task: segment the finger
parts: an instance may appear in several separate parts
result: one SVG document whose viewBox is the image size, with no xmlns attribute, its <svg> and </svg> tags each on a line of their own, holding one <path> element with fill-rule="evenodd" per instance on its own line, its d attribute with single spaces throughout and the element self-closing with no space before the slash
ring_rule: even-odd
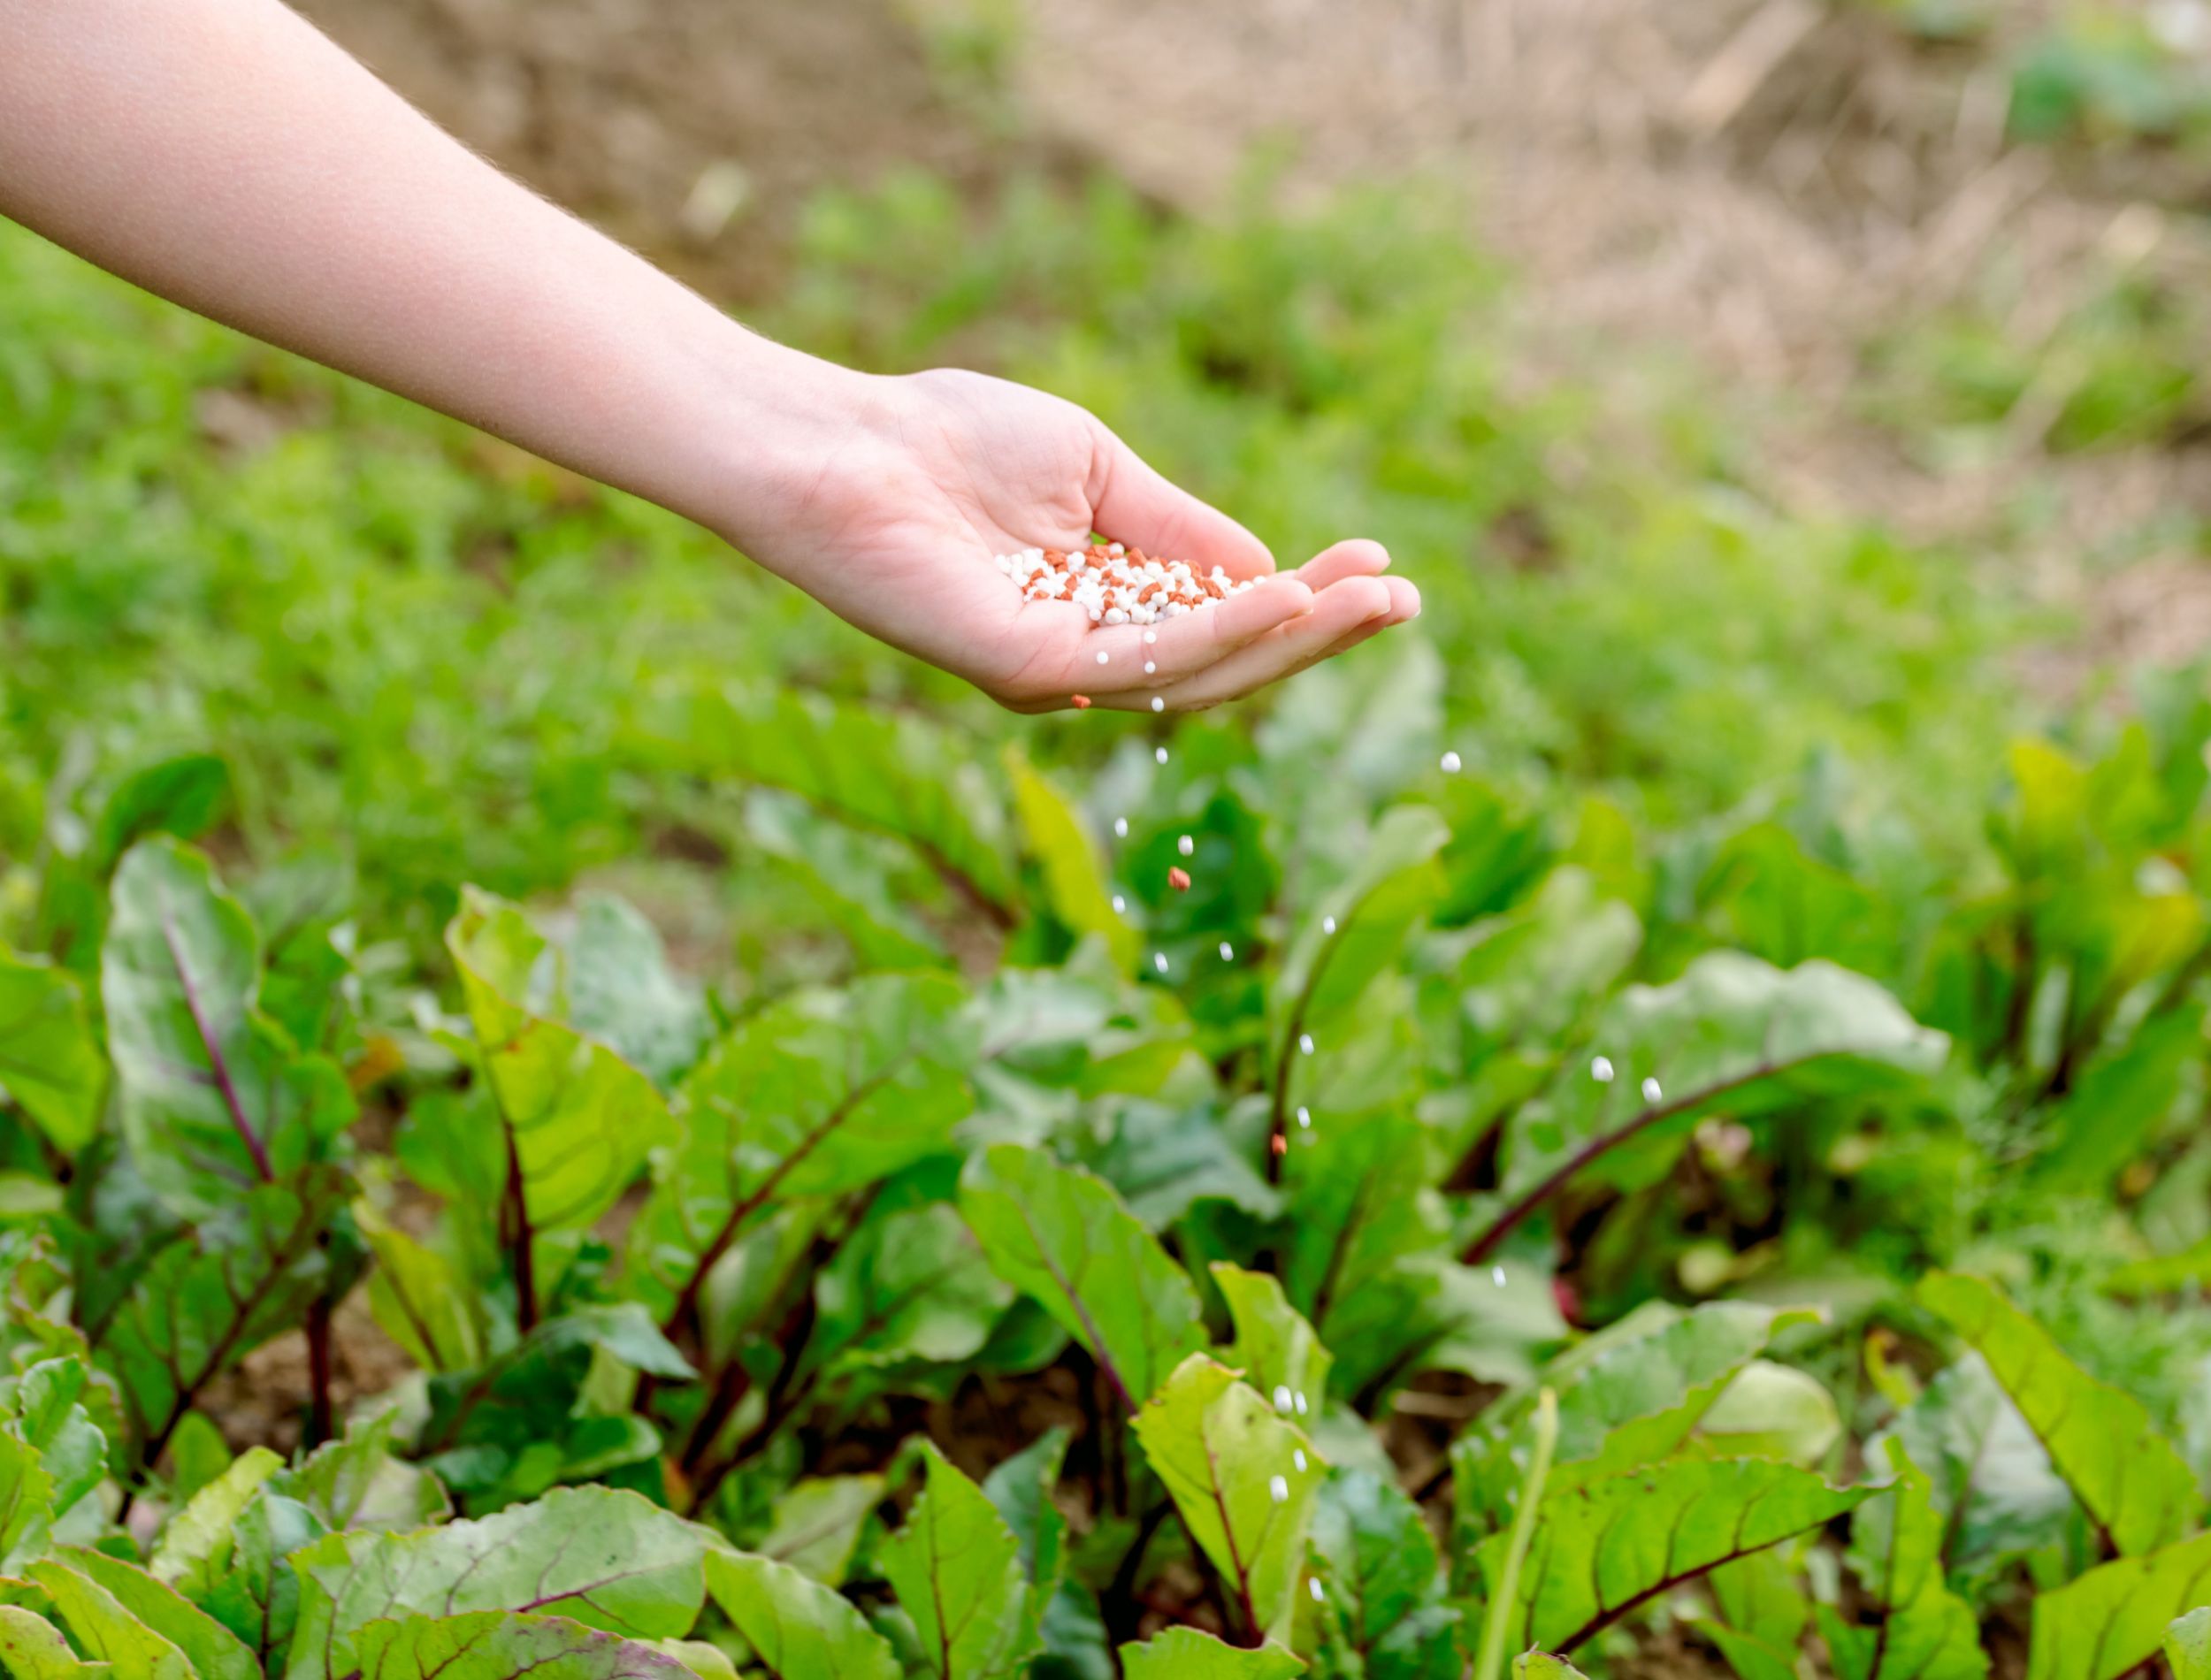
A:
<svg viewBox="0 0 2211 1680">
<path fill-rule="evenodd" d="M 1164 697 L 1169 708 L 1191 709 L 1212 706 L 1243 695 L 1312 664 L 1343 645 L 1349 645 L 1389 624 L 1396 604 L 1387 582 L 1368 576 L 1346 578 L 1320 592 L 1311 612 L 1284 625 L 1167 691 Z"/>
<path fill-rule="evenodd" d="M 1312 613 L 1316 598 L 1312 589 L 1297 578 L 1275 577 L 1224 599 L 1150 627 L 1122 626 L 1092 631 L 1077 657 L 1076 671 L 1087 674 L 1093 686 L 1084 691 L 1099 704 L 1121 709 L 1150 709 L 1152 697 L 1176 683 L 1191 678 Z"/>
<path fill-rule="evenodd" d="M 1387 550 L 1379 543 L 1363 538 L 1339 542 L 1290 574 L 1318 591 L 1346 577 L 1377 575 L 1386 570 L 1391 562 Z"/>
<path fill-rule="evenodd" d="M 1218 564 L 1232 577 L 1245 578 L 1274 572 L 1275 565 L 1265 545 L 1240 523 L 1170 483 L 1101 424 L 1089 495 L 1095 528 L 1113 538 L 1163 558 L 1186 561 L 1203 572 Z"/>
</svg>

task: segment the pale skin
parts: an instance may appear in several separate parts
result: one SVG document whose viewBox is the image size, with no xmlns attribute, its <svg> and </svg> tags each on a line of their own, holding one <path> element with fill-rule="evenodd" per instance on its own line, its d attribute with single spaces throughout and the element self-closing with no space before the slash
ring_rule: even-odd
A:
<svg viewBox="0 0 2211 1680">
<path fill-rule="evenodd" d="M 438 129 L 279 0 L 0 0 L 0 212 L 163 297 L 473 424 L 586 476 L 647 498 L 708 528 L 869 634 L 966 678 L 1006 706 L 1029 713 L 1068 705 L 1077 691 L 1105 707 L 1198 709 L 1245 695 L 1418 614 L 1419 595 L 1374 542 L 1349 540 L 1232 599 L 1160 624 L 1150 647 L 1135 627 L 1098 628 L 1070 603 L 1023 603 L 991 557 L 1025 546 L 1077 546 L 1091 532 L 1243 577 L 1276 573 L 1267 548 L 1242 525 L 1171 485 L 1076 405 L 1018 385 L 956 370 L 886 378 L 843 369 L 757 336 L 640 258 L 518 186 Z"/>
</svg>

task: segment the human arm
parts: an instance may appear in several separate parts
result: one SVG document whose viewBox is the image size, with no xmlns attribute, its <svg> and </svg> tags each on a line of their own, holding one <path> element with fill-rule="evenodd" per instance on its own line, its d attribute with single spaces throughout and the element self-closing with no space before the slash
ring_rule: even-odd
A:
<svg viewBox="0 0 2211 1680">
<path fill-rule="evenodd" d="M 1342 544 L 1296 576 L 1160 627 L 1155 679 L 1142 679 L 1133 631 L 1094 630 L 1072 606 L 1021 602 L 990 557 L 1028 544 L 1068 546 L 1094 530 L 1247 577 L 1273 568 L 1263 546 L 1235 523 L 1166 485 L 1093 417 L 1056 398 L 977 375 L 943 371 L 888 379 L 838 368 L 755 335 L 650 264 L 521 187 L 449 138 L 277 0 L 0 0 L 0 210 L 162 296 L 471 422 L 593 477 L 651 499 L 710 528 L 872 634 L 964 676 L 1008 704 L 1033 709 L 1060 703 L 1078 685 L 1106 705 L 1205 705 L 1251 689 L 1418 610 L 1411 585 L 1376 576 L 1386 561 L 1373 544 Z M 1096 647 L 1113 652 L 1111 683 L 1083 668 Z"/>
</svg>

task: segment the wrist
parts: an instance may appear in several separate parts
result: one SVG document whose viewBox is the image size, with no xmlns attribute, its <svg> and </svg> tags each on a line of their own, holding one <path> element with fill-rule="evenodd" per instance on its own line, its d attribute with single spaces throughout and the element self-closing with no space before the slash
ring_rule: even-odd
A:
<svg viewBox="0 0 2211 1680">
<path fill-rule="evenodd" d="M 691 463 L 684 488 L 667 503 L 782 575 L 790 576 L 794 557 L 785 539 L 817 506 L 825 486 L 868 457 L 876 443 L 892 439 L 895 379 L 859 371 L 791 348 L 732 324 L 728 341 L 715 347 L 700 387 L 704 403 L 671 446 Z"/>
</svg>

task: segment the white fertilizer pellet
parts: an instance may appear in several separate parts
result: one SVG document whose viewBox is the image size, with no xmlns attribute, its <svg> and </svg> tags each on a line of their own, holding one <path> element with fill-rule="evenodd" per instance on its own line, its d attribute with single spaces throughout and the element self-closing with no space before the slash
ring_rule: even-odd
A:
<svg viewBox="0 0 2211 1680">
<path fill-rule="evenodd" d="M 1317 1603 L 1325 1601 L 1324 1590 L 1319 1577 L 1309 1577 L 1309 1590 L 1311 1598 Z"/>
<path fill-rule="evenodd" d="M 1096 661 L 1099 666 L 1104 666 L 1109 663 L 1110 655 L 1107 651 L 1102 649 L 1097 653 Z"/>
<path fill-rule="evenodd" d="M 1441 767 L 1445 774 L 1456 775 L 1462 769 L 1462 760 L 1458 752 L 1448 751 L 1442 754 L 1441 760 Z"/>
<path fill-rule="evenodd" d="M 1608 1058 L 1600 1055 L 1594 1058 L 1590 1065 L 1591 1077 L 1599 1083 L 1610 1083 L 1615 1076 L 1614 1066 Z"/>
<path fill-rule="evenodd" d="M 1194 854 L 1194 837 L 1186 834 L 1178 837 L 1177 848 L 1181 857 L 1189 858 Z"/>
<path fill-rule="evenodd" d="M 1118 817 L 1114 821 L 1113 829 L 1116 837 L 1125 839 L 1128 833 L 1128 822 L 1125 817 Z"/>
<path fill-rule="evenodd" d="M 1310 1034 L 1301 1034 L 1298 1042 L 1300 1051 L 1304 1054 L 1309 1056 L 1314 1053 L 1314 1041 Z"/>
<path fill-rule="evenodd" d="M 1219 951 L 1221 960 L 1225 961 L 1233 961 L 1233 950 L 1230 943 L 1223 941 L 1219 947 Z"/>
<path fill-rule="evenodd" d="M 1156 695 L 1151 698 L 1151 708 L 1155 714 L 1163 712 L 1165 708 L 1165 701 L 1163 698 Z"/>
<path fill-rule="evenodd" d="M 1119 914 L 1126 913 L 1126 903 L 1125 897 L 1116 893 L 1112 899 L 1112 905 L 1115 913 Z"/>
<path fill-rule="evenodd" d="M 1154 961 L 1156 971 L 1163 976 L 1168 973 L 1168 960 L 1165 953 L 1155 953 Z"/>
<path fill-rule="evenodd" d="M 1641 1083 L 1641 1090 L 1642 1097 L 1646 1103 L 1656 1104 L 1662 1100 L 1663 1093 L 1659 1081 L 1655 1078 L 1647 1077 Z"/>
<path fill-rule="evenodd" d="M 1163 766 L 1168 761 L 1168 752 L 1165 745 L 1155 747 L 1155 762 L 1159 765 Z"/>
<path fill-rule="evenodd" d="M 1277 1504 L 1287 1502 L 1289 1496 L 1289 1489 L 1287 1478 L 1277 1473 L 1270 1478 L 1269 1487 L 1272 1499 Z"/>
<path fill-rule="evenodd" d="M 1144 671 L 1145 675 L 1156 675 L 1158 668 L 1157 662 L 1147 659 L 1144 664 Z"/>
<path fill-rule="evenodd" d="M 1280 1414 L 1288 1415 L 1293 1409 L 1293 1394 L 1286 1385 L 1277 1385 L 1274 1391 L 1273 1399 L 1275 1409 Z"/>
<path fill-rule="evenodd" d="M 1301 1105 L 1297 1111 L 1297 1120 L 1300 1129 L 1309 1129 L 1311 1126 L 1311 1114 L 1308 1107 Z"/>
<path fill-rule="evenodd" d="M 1306 1414 L 1308 1410 L 1307 1400 L 1304 1393 L 1298 1392 L 1293 1395 L 1294 1410 L 1297 1415 L 1302 1416 Z"/>
<path fill-rule="evenodd" d="M 1084 611 L 1093 624 L 1151 624 L 1186 614 L 1253 587 L 1256 579 L 1234 580 L 1218 565 L 1205 572 L 1182 561 L 1158 559 L 1116 543 L 1071 550 L 1034 547 L 996 557 L 994 564 L 1018 586 L 1024 600 L 1069 602 Z"/>
<path fill-rule="evenodd" d="M 1332 935 L 1335 933 L 1337 926 L 1336 919 L 1332 916 L 1327 916 L 1323 918 L 1323 928 L 1324 935 Z"/>
<path fill-rule="evenodd" d="M 1293 1462 L 1296 1469 L 1301 1472 L 1306 1471 L 1308 1465 L 1307 1456 L 1301 1447 L 1293 1450 Z"/>
</svg>

